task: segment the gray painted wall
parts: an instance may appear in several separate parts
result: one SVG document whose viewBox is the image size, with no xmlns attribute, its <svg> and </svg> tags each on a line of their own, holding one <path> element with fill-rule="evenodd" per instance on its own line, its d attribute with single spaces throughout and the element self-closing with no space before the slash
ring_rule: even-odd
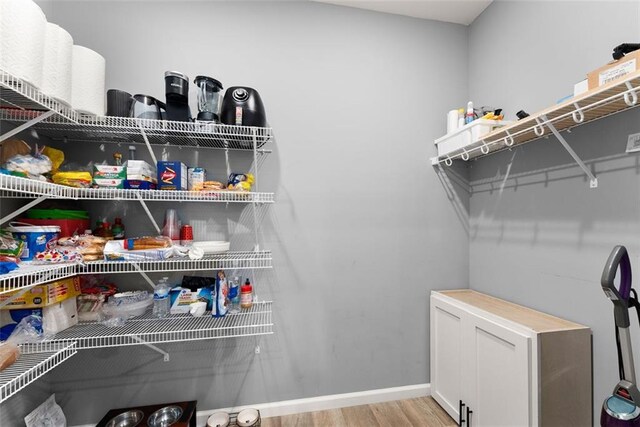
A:
<svg viewBox="0 0 640 427">
<path fill-rule="evenodd" d="M 598 424 L 601 403 L 617 381 L 617 364 L 613 326 L 612 306 L 600 290 L 599 279 L 606 259 L 615 244 L 625 244 L 630 251 L 635 272 L 640 271 L 640 206 L 639 202 L 640 160 L 637 154 L 624 154 L 628 134 L 640 132 L 640 111 L 634 110 L 576 129 L 565 136 L 574 149 L 596 171 L 600 187 L 591 190 L 582 173 L 555 139 L 543 140 L 472 163 L 469 170 L 473 191 L 470 201 L 470 287 L 590 326 L 593 330 L 594 392 L 594 423 Z M 470 67 L 469 94 L 474 101 L 505 108 L 512 116 L 520 109 L 533 112 L 550 105 L 572 91 L 573 85 L 589 71 L 609 61 L 612 48 L 622 42 L 638 41 L 640 37 L 640 2 L 495 2 L 473 23 L 469 31 Z M 486 40 L 500 40 L 502 46 L 494 50 L 486 48 Z M 635 337 L 640 335 L 636 324 L 633 328 Z M 640 349 L 636 341 L 636 361 Z"/>
<path fill-rule="evenodd" d="M 264 161 L 261 188 L 275 190 L 278 202 L 263 213 L 261 245 L 274 251 L 274 270 L 256 276 L 258 295 L 275 300 L 276 335 L 260 339 L 262 353 L 255 356 L 253 338 L 165 345 L 173 360 L 164 364 L 160 355 L 142 347 L 85 351 L 52 373 L 52 386 L 72 425 L 97 421 L 109 408 L 197 398 L 200 410 L 428 382 L 428 296 L 431 289 L 468 286 L 467 195 L 456 185 L 450 194 L 425 161 L 435 152 L 431 141 L 445 132 L 443 112 L 467 99 L 467 31 L 466 27 L 305 2 L 56 2 L 46 4 L 49 20 L 65 27 L 77 43 L 95 49 L 107 59 L 107 86 L 163 97 L 163 71 L 176 68 L 190 75 L 211 74 L 227 86 L 245 84 L 259 89 L 277 137 L 273 153 Z M 181 217 L 198 225 L 196 233 L 208 238 L 230 237 L 235 248 L 250 247 L 251 237 L 244 226 L 247 212 L 235 207 L 192 205 L 178 206 Z M 151 232 L 136 204 L 86 204 L 95 211 L 124 213 L 128 231 Z M 174 150 L 174 157 L 192 164 L 196 158 L 219 179 L 224 176 L 221 152 Z M 112 145 L 103 154 L 93 144 L 68 146 L 68 158 L 77 161 L 111 159 Z M 136 275 L 120 276 L 118 282 L 129 287 L 144 286 Z M 234 155 L 235 168 L 246 168 L 251 160 L 242 155 Z M 155 205 L 159 221 L 167 204 Z"/>
</svg>

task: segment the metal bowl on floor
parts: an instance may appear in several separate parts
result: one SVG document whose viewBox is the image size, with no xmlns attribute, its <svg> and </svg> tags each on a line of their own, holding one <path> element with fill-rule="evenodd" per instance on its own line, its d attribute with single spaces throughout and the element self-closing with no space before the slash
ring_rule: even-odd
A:
<svg viewBox="0 0 640 427">
<path fill-rule="evenodd" d="M 168 406 L 160 409 L 153 413 L 148 419 L 147 423 L 149 427 L 166 427 L 170 426 L 180 419 L 182 415 L 182 408 L 178 406 Z"/>
<path fill-rule="evenodd" d="M 105 427 L 132 427 L 137 426 L 144 417 L 144 413 L 139 410 L 131 410 L 120 414 L 108 421 Z"/>
</svg>

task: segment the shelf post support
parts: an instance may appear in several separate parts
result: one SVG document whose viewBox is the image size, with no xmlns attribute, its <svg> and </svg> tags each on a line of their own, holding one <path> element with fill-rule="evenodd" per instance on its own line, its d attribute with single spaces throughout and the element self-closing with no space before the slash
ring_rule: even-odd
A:
<svg viewBox="0 0 640 427">
<path fill-rule="evenodd" d="M 40 203 L 48 197 L 46 196 L 40 196 L 27 204 L 18 209 L 14 211 L 8 215 L 0 219 L 0 224 L 3 224 L 21 214 L 29 209 L 34 206 Z"/>
<path fill-rule="evenodd" d="M 166 362 L 170 361 L 170 357 L 169 353 L 161 349 L 156 346 L 145 341 L 136 335 L 134 335 L 130 337 L 136 341 L 159 353 L 163 355 L 163 361 Z"/>
<path fill-rule="evenodd" d="M 545 115 L 540 116 L 544 122 L 565 149 L 588 177 L 590 180 L 590 188 L 598 188 L 598 180 L 588 167 L 584 163 L 570 146 L 564 138 L 555 127 L 548 119 Z"/>
<path fill-rule="evenodd" d="M 152 146 L 151 146 L 143 126 L 141 122 L 140 121 L 139 126 L 140 130 L 146 146 L 149 152 L 153 162 L 154 166 L 157 166 L 157 159 L 154 153 Z"/>
<path fill-rule="evenodd" d="M 137 192 L 136 195 L 138 200 L 142 206 L 145 212 L 149 218 L 159 236 L 161 233 L 161 231 L 158 225 L 150 211 L 146 203 L 142 197 L 141 196 L 139 192 Z"/>
<path fill-rule="evenodd" d="M 4 134 L 0 135 L 0 142 L 1 142 L 27 129 L 35 124 L 48 118 L 55 114 L 55 111 L 47 111 L 19 126 L 8 132 Z"/>
</svg>

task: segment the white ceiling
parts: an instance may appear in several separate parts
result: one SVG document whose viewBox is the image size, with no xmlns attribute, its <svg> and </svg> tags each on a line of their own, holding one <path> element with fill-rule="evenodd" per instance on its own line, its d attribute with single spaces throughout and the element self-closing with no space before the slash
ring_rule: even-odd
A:
<svg viewBox="0 0 640 427">
<path fill-rule="evenodd" d="M 338 5 L 395 14 L 467 25 L 471 24 L 484 10 L 493 0 L 376 0 L 311 0 L 313 1 Z"/>
</svg>

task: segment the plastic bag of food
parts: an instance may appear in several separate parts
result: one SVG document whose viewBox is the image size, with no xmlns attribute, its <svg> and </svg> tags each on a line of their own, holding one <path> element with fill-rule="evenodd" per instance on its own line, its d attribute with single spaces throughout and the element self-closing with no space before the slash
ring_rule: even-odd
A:
<svg viewBox="0 0 640 427">
<path fill-rule="evenodd" d="M 83 171 L 74 171 L 70 172 L 58 172 L 52 175 L 52 179 L 54 183 L 67 186 L 79 188 L 88 188 L 91 186 L 92 178 L 91 173 Z"/>
<path fill-rule="evenodd" d="M 42 149 L 42 154 L 46 156 L 51 160 L 52 166 L 51 170 L 53 173 L 57 172 L 60 167 L 64 161 L 65 157 L 63 151 L 53 148 L 46 146 Z"/>
<path fill-rule="evenodd" d="M 240 191 L 251 191 L 251 187 L 255 180 L 254 175 L 249 173 L 243 174 L 232 173 L 229 177 L 227 189 L 231 190 Z"/>
<path fill-rule="evenodd" d="M 20 348 L 15 344 L 11 342 L 6 342 L 1 344 L 0 345 L 0 372 L 12 365 L 19 358 L 21 354 Z"/>
<path fill-rule="evenodd" d="M 67 427 L 67 421 L 61 407 L 55 402 L 55 394 L 52 394 L 49 398 L 24 418 L 24 420 L 26 427 Z"/>
<path fill-rule="evenodd" d="M 8 231 L 4 229 L 0 231 L 0 257 L 7 257 L 0 260 L 5 261 L 13 261 L 17 263 L 19 262 L 19 258 L 24 246 L 24 241 L 13 238 L 13 234 Z"/>
</svg>

